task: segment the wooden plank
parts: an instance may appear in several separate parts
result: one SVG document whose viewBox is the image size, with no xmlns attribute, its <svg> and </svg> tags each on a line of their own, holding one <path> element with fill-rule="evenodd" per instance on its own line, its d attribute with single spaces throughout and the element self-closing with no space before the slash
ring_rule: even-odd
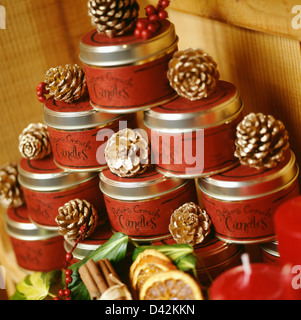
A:
<svg viewBox="0 0 301 320">
<path fill-rule="evenodd" d="M 301 2 L 294 0 L 184 0 L 172 0 L 170 4 L 170 8 L 183 12 L 220 21 L 253 30 L 261 31 L 267 33 L 285 36 L 299 40 L 301 40 Z M 148 1 L 152 4 L 154 4 L 158 2 L 155 0 Z"/>
</svg>

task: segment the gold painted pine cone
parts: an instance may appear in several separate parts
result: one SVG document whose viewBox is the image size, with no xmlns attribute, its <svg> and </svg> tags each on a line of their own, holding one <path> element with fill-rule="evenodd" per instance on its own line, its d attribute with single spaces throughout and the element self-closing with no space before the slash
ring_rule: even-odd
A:
<svg viewBox="0 0 301 320">
<path fill-rule="evenodd" d="M 276 120 L 273 116 L 260 113 L 249 113 L 238 125 L 236 135 L 237 138 L 235 144 L 236 145 L 235 156 L 240 159 L 241 164 L 259 169 L 264 168 L 273 168 L 280 162 L 283 160 L 285 151 L 289 148 L 289 136 L 282 121 Z"/>
<path fill-rule="evenodd" d="M 0 205 L 5 208 L 11 207 L 19 207 L 23 205 L 24 201 L 23 194 L 20 186 L 18 180 L 18 174 L 17 165 L 14 163 L 10 163 L 0 168 Z"/>
<path fill-rule="evenodd" d="M 173 212 L 170 219 L 169 230 L 174 239 L 177 243 L 188 244 L 193 246 L 202 243 L 207 235 L 210 234 L 211 220 L 206 211 L 201 209 L 199 206 L 192 202 L 188 202 L 181 206 Z"/>
<path fill-rule="evenodd" d="M 47 126 L 41 123 L 32 123 L 27 126 L 19 136 L 19 150 L 23 158 L 26 158 L 31 160 L 42 159 L 51 154 L 51 146 Z"/>
<path fill-rule="evenodd" d="M 85 74 L 83 68 L 76 64 L 72 66 L 66 63 L 65 67 L 59 66 L 54 68 L 50 68 L 46 73 L 45 78 L 46 88 L 49 92 L 48 94 L 54 98 L 55 100 L 62 101 L 69 103 L 76 101 L 88 93 Z"/>
<path fill-rule="evenodd" d="M 220 75 L 217 69 L 217 64 L 212 57 L 200 49 L 192 49 L 190 48 L 183 51 L 176 52 L 169 63 L 169 69 L 167 75 L 171 86 L 179 95 L 192 101 L 203 99 L 209 96 L 215 88 Z"/>
<path fill-rule="evenodd" d="M 88 13 L 91 17 L 91 21 L 92 25 L 96 27 L 98 33 L 107 35 L 110 38 L 124 35 L 134 29 L 136 22 L 138 18 L 139 10 L 139 3 L 135 0 L 88 0 Z"/>
<path fill-rule="evenodd" d="M 85 200 L 75 199 L 71 200 L 58 209 L 58 214 L 55 219 L 55 220 L 58 225 L 60 234 L 67 237 L 71 240 L 77 239 L 81 234 L 80 229 L 82 226 L 86 226 L 86 231 L 84 237 L 85 238 L 91 235 L 94 231 L 96 227 L 98 217 L 97 216 L 97 212 L 94 208 L 92 204 Z"/>
<path fill-rule="evenodd" d="M 142 136 L 139 130 L 134 130 L 126 128 L 112 135 L 108 141 L 105 150 L 105 158 L 108 166 L 111 171 L 115 174 L 121 177 L 132 177 L 139 174 L 143 173 L 147 168 L 149 164 L 150 149 L 148 143 L 148 138 Z"/>
</svg>

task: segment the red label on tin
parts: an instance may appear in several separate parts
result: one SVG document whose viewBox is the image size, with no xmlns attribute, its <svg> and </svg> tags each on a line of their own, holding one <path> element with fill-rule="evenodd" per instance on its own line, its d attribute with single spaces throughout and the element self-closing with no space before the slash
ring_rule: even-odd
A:
<svg viewBox="0 0 301 320">
<path fill-rule="evenodd" d="M 197 198 L 194 181 L 189 181 L 188 183 L 178 189 L 158 198 L 150 199 L 142 201 L 122 201 L 104 196 L 107 210 L 111 226 L 115 231 L 122 232 L 130 236 L 137 238 L 154 238 L 168 235 L 169 231 L 168 227 L 170 222 L 170 217 L 174 210 L 186 202 L 197 202 Z"/>
<path fill-rule="evenodd" d="M 11 237 L 11 239 L 17 261 L 20 266 L 25 269 L 33 271 L 37 271 L 46 272 L 62 268 L 64 265 L 66 252 L 63 245 L 64 239 L 62 236 L 56 236 L 50 239 L 42 240 L 37 240 L 31 241 L 21 240 Z"/>
<path fill-rule="evenodd" d="M 162 102 L 170 100 L 177 95 L 170 86 L 166 75 L 168 70 L 168 63 L 174 53 L 171 53 L 159 59 L 141 65 L 110 68 L 103 68 L 84 65 L 90 99 L 93 106 L 98 107 L 105 110 L 109 109 L 122 112 L 123 109 L 135 109 L 149 106 L 156 105 Z"/>
<path fill-rule="evenodd" d="M 39 225 L 46 227 L 57 228 L 58 226 L 54 219 L 58 214 L 58 208 L 62 206 L 67 202 L 73 199 L 84 199 L 91 203 L 95 208 L 100 216 L 105 216 L 105 207 L 102 193 L 99 188 L 99 178 L 95 177 L 89 181 L 78 185 L 71 189 L 54 192 L 43 192 L 33 191 L 26 188 L 22 188 L 28 209 L 30 220 Z"/>
<path fill-rule="evenodd" d="M 134 117 L 131 118 L 124 116 L 103 127 L 99 127 L 78 131 L 66 131 L 54 129 L 50 127 L 48 128 L 50 140 L 51 143 L 53 156 L 57 165 L 67 169 L 80 170 L 87 170 L 94 169 L 98 170 L 107 166 L 104 156 L 104 151 L 107 141 L 114 133 L 119 131 L 119 123 L 122 121 L 128 121 L 126 125 L 130 128 L 134 127 L 136 123 Z"/>
<path fill-rule="evenodd" d="M 234 165 L 238 159 L 234 157 L 236 133 L 236 127 L 242 118 L 242 114 L 230 123 L 211 129 L 200 130 L 176 134 L 170 134 L 148 129 L 148 134 L 151 140 L 152 158 L 152 163 L 161 171 L 172 175 L 191 176 L 198 176 L 216 172 Z"/>
<path fill-rule="evenodd" d="M 299 187 L 296 180 L 291 186 L 280 191 L 269 195 L 249 200 L 235 201 L 220 201 L 202 193 L 205 208 L 211 219 L 217 237 L 225 241 L 257 243 L 255 242 L 267 242 L 273 240 L 275 236 L 274 224 L 273 219 L 275 211 L 281 204 L 290 198 L 299 195 Z"/>
</svg>

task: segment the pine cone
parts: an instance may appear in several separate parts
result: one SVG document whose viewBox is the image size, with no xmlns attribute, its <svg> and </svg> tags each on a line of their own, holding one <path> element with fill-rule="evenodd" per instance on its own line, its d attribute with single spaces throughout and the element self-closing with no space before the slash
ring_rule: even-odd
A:
<svg viewBox="0 0 301 320">
<path fill-rule="evenodd" d="M 179 95 L 192 101 L 206 98 L 211 94 L 215 87 L 220 75 L 217 69 L 217 65 L 213 58 L 203 51 L 199 49 L 193 49 L 189 48 L 184 51 L 177 51 L 169 63 L 169 69 L 167 75 L 171 86 Z"/>
<path fill-rule="evenodd" d="M 14 163 L 10 163 L 0 168 L 0 203 L 5 209 L 11 206 L 15 207 L 19 207 L 24 204 L 23 194 L 20 186 L 18 180 L 18 174 L 17 165 Z"/>
<path fill-rule="evenodd" d="M 275 167 L 279 162 L 283 160 L 285 151 L 289 148 L 289 136 L 282 121 L 276 120 L 273 116 L 269 115 L 250 113 L 238 125 L 236 134 L 237 138 L 235 143 L 236 147 L 235 156 L 239 158 L 242 165 L 250 166 L 259 169 L 264 167 L 269 168 Z"/>
<path fill-rule="evenodd" d="M 68 64 L 63 67 L 59 66 L 54 68 L 50 68 L 46 73 L 45 78 L 46 87 L 44 88 L 49 91 L 49 95 L 54 97 L 54 99 L 60 101 L 64 101 L 70 103 L 79 99 L 87 94 L 87 87 L 85 74 L 83 68 L 77 65 L 76 64 L 72 66 Z"/>
<path fill-rule="evenodd" d="M 85 200 L 75 199 L 66 203 L 58 209 L 58 214 L 55 219 L 55 220 L 59 227 L 59 231 L 62 235 L 68 237 L 71 241 L 77 238 L 81 235 L 80 229 L 82 226 L 86 226 L 86 232 L 83 238 L 86 238 L 91 235 L 94 231 L 96 227 L 97 221 L 97 212 L 91 204 Z"/>
<path fill-rule="evenodd" d="M 169 230 L 174 239 L 177 243 L 181 243 L 193 245 L 200 244 L 210 232 L 211 221 L 208 215 L 205 210 L 203 210 L 197 205 L 192 202 L 185 204 L 181 206 L 172 213 L 170 220 Z"/>
<path fill-rule="evenodd" d="M 136 22 L 138 18 L 139 9 L 139 5 L 136 0 L 88 0 L 88 13 L 91 17 L 92 25 L 96 27 L 98 33 L 103 33 L 110 37 L 121 36 L 129 32 L 134 29 Z"/>
<path fill-rule="evenodd" d="M 112 172 L 121 177 L 131 177 L 142 173 L 146 170 L 149 165 L 149 159 L 150 151 L 147 138 L 142 137 L 141 133 L 139 131 L 126 128 L 112 135 L 112 137 L 108 140 L 107 145 L 105 149 L 105 156 L 107 164 Z"/>
<path fill-rule="evenodd" d="M 19 150 L 23 158 L 27 158 L 31 160 L 36 159 L 41 159 L 47 156 L 51 153 L 51 146 L 47 126 L 41 123 L 32 123 L 22 131 L 19 137 Z"/>
</svg>

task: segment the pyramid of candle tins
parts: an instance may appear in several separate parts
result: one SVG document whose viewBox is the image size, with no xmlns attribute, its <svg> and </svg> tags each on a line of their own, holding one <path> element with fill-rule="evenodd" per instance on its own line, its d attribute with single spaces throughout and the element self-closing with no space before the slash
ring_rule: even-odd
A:
<svg viewBox="0 0 301 320">
<path fill-rule="evenodd" d="M 149 5 L 145 9 L 146 17 L 138 18 L 139 5 L 136 1 L 96 1 L 88 0 L 88 11 L 94 28 L 79 41 L 81 65 L 68 65 L 51 68 L 46 72 L 44 81 L 37 86 L 37 97 L 44 107 L 44 124 L 31 124 L 20 134 L 19 147 L 22 158 L 17 168 L 12 166 L 3 169 L 1 203 L 8 207 L 6 224 L 13 243 L 18 263 L 25 269 L 35 271 L 47 271 L 61 268 L 65 269 L 65 289 L 61 289 L 58 298 L 70 300 L 72 294 L 68 286 L 72 284 L 72 263 L 85 261 L 80 273 L 92 299 L 104 299 L 109 296 L 118 299 L 133 299 L 105 257 L 98 261 L 85 260 L 108 242 L 115 233 L 125 234 L 138 246 L 149 246 L 155 248 L 180 244 L 190 245 L 194 253 L 199 284 L 204 290 L 209 288 L 212 282 L 226 271 L 241 264 L 241 256 L 250 244 L 255 244 L 262 252 L 265 262 L 280 263 L 276 236 L 273 223 L 274 213 L 280 205 L 300 194 L 297 178 L 299 173 L 294 153 L 289 149 L 288 133 L 282 122 L 269 115 L 255 114 L 243 115 L 243 101 L 235 84 L 221 80 L 217 64 L 211 56 L 199 49 L 178 50 L 178 40 L 174 25 L 166 18 L 169 1 L 159 0 L 157 7 Z M 44 251 L 40 261 L 20 249 L 23 241 L 41 250 L 28 249 L 34 252 Z M 160 265 L 160 259 L 157 255 L 144 258 L 148 264 Z M 141 111 L 147 132 L 140 128 L 136 115 Z M 168 276 L 185 281 L 184 274 L 171 272 Z M 165 279 L 161 272 L 157 274 L 153 271 L 152 281 Z M 51 246 L 43 244 L 51 240 Z M 102 279 L 97 275 L 104 272 Z"/>
</svg>

